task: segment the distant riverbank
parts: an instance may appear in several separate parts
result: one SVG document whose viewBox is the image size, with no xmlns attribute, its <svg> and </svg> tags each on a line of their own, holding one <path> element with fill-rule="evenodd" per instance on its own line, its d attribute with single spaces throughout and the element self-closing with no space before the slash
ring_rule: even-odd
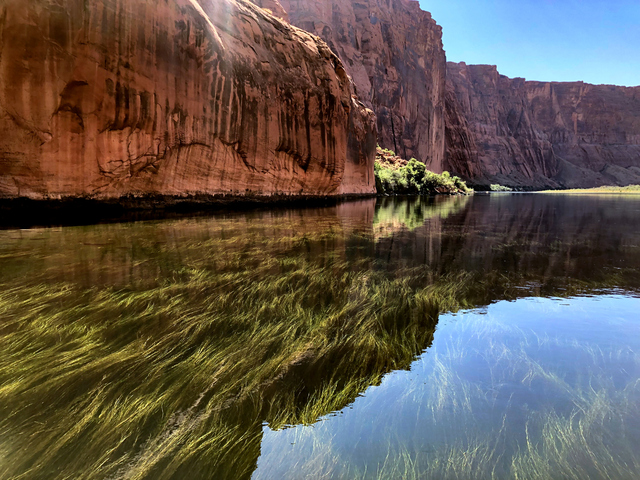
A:
<svg viewBox="0 0 640 480">
<path fill-rule="evenodd" d="M 623 187 L 615 186 L 603 186 L 595 188 L 587 189 L 554 190 L 541 192 L 544 193 L 579 194 L 617 194 L 640 195 L 640 185 L 631 185 Z"/>
</svg>

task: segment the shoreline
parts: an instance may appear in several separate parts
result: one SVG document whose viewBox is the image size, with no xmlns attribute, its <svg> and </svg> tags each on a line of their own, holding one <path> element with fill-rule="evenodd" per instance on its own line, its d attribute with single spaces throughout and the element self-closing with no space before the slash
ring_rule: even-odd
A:
<svg viewBox="0 0 640 480">
<path fill-rule="evenodd" d="M 101 199 L 86 197 L 64 197 L 56 199 L 32 199 L 27 197 L 9 198 L 0 198 L 0 230 L 54 227 L 59 226 L 76 226 L 111 223 L 145 221 L 180 218 L 190 216 L 196 217 L 214 214 L 231 214 L 250 211 L 261 211 L 265 209 L 320 208 L 335 206 L 342 203 L 359 200 L 396 197 L 433 197 L 462 195 L 448 192 L 431 195 L 417 195 L 374 193 L 315 196 L 311 195 L 272 195 L 268 196 L 208 195 L 179 196 L 161 195 L 126 196 L 109 199 Z M 546 190 L 517 190 L 498 192 L 475 190 L 468 195 L 530 193 L 545 194 L 588 195 L 640 196 L 640 186 L 635 185 L 627 187 L 598 187 L 590 189 Z"/>
<path fill-rule="evenodd" d="M 585 189 L 548 190 L 544 190 L 539 192 L 540 193 L 563 194 L 576 195 L 640 195 L 640 185 L 630 185 L 625 187 L 611 186 L 604 186 Z"/>
<path fill-rule="evenodd" d="M 131 222 L 206 215 L 214 213 L 221 214 L 265 209 L 318 208 L 333 206 L 345 202 L 374 198 L 379 195 L 375 194 L 352 194 L 329 196 L 294 196 L 282 195 L 245 197 L 233 195 L 199 195 L 180 197 L 164 195 L 128 196 L 110 199 L 100 199 L 85 197 L 65 197 L 57 199 L 31 199 L 26 197 L 12 198 L 0 198 L 0 230 L 63 226 L 76 226 L 106 223 Z"/>
<path fill-rule="evenodd" d="M 254 211 L 299 209 L 332 207 L 341 204 L 360 200 L 401 197 L 426 197 L 430 198 L 460 196 L 465 195 L 446 192 L 430 195 L 385 194 L 378 193 L 314 196 L 310 195 L 298 196 L 287 195 L 255 196 L 249 197 L 233 195 L 200 195 L 180 197 L 164 195 L 128 196 L 110 199 L 100 199 L 85 197 L 65 197 L 57 199 L 33 199 L 25 197 L 13 198 L 0 198 L 0 230 L 92 225 L 100 224 L 157 220 L 204 216 L 214 214 L 231 214 Z"/>
</svg>

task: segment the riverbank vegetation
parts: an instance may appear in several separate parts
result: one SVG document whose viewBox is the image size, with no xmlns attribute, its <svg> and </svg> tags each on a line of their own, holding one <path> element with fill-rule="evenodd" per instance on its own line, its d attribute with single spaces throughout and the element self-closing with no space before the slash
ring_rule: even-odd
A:
<svg viewBox="0 0 640 480">
<path fill-rule="evenodd" d="M 577 189 L 559 190 L 547 191 L 543 193 L 568 194 L 623 194 L 640 195 L 640 185 L 631 185 L 623 187 L 617 186 L 604 186 L 588 189 Z"/>
<path fill-rule="evenodd" d="M 413 158 L 408 161 L 399 157 L 392 151 L 378 147 L 376 156 L 375 167 L 376 188 L 379 194 L 396 195 L 425 195 L 448 194 L 452 195 L 463 194 L 470 194 L 472 191 L 463 180 L 456 176 L 451 176 L 449 172 L 438 174 L 427 170 L 425 164 Z"/>
<path fill-rule="evenodd" d="M 215 218 L 6 232 L 0 255 L 0 315 L 3 321 L 0 327 L 0 478 L 124 478 L 149 479 L 250 478 L 262 453 L 264 431 L 294 430 L 287 426 L 316 424 L 323 417 L 344 409 L 391 371 L 406 370 L 432 343 L 439 315 L 529 295 L 571 296 L 631 283 L 624 276 L 635 279 L 636 269 L 616 270 L 600 277 L 593 265 L 580 282 L 571 275 L 558 276 L 544 266 L 548 256 L 564 260 L 566 251 L 588 247 L 560 241 L 539 251 L 526 247 L 526 258 L 516 254 L 523 246 L 481 236 L 481 243 L 469 244 L 462 236 L 477 234 L 466 227 L 448 240 L 442 220 L 462 214 L 473 199 L 465 197 L 417 198 L 407 201 L 396 198 L 373 199 L 342 205 L 334 210 L 276 211 Z M 473 459 L 473 469 L 467 478 L 483 477 L 496 463 L 495 455 L 477 449 L 474 435 L 468 444 L 448 444 L 429 454 L 425 463 L 411 456 L 411 464 L 388 462 L 372 478 L 397 478 L 415 471 L 419 478 L 465 478 L 463 470 L 452 471 L 459 459 Z M 470 389 L 453 375 L 461 369 L 454 363 L 428 379 L 437 395 L 425 405 L 448 426 L 451 418 L 474 419 L 480 415 L 450 417 L 435 407 L 459 404 Z M 567 465 L 575 448 L 584 448 L 573 439 L 554 457 L 547 452 L 570 427 L 583 428 L 574 422 L 551 430 L 548 441 L 517 462 L 527 466 L 541 458 L 557 458 L 550 466 Z M 461 263 L 458 251 L 474 251 L 493 240 L 490 252 L 501 252 L 488 271 L 482 262 Z M 513 363 L 524 357 L 519 349 L 507 358 L 498 347 L 495 356 Z M 529 269 L 503 269 L 511 258 L 518 266 L 523 257 Z M 589 444 L 589 453 L 605 459 L 610 452 Z M 429 252 L 431 261 L 416 262 L 418 251 Z M 615 404 L 610 418 L 627 413 Z M 326 453 L 315 457 L 319 463 L 331 458 Z M 429 231 L 430 242 L 422 243 L 421 235 Z M 408 235 L 416 238 L 415 243 L 401 243 Z M 508 377 L 497 380 L 496 386 L 510 382 Z M 433 475 L 421 475 L 425 468 L 433 468 Z M 466 363 L 482 364 L 475 356 Z"/>
</svg>

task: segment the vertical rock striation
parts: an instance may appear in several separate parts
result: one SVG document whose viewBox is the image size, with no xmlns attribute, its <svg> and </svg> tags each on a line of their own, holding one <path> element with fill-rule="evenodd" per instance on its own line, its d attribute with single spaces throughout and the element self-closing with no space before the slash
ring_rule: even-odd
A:
<svg viewBox="0 0 640 480">
<path fill-rule="evenodd" d="M 171 0 L 4 0 L 0 6 L 0 196 L 42 198 L 85 196 L 100 198 L 155 194 L 182 196 L 202 194 L 269 195 L 324 195 L 374 192 L 373 163 L 375 148 L 375 116 L 352 96 L 352 86 L 342 64 L 322 40 L 279 20 L 245 0 Z"/>
<path fill-rule="evenodd" d="M 447 81 L 445 96 L 445 130 L 446 152 L 445 162 L 446 170 L 451 171 L 468 179 L 477 178 L 480 174 L 477 166 L 478 152 L 475 137 L 471 131 L 465 113 L 456 96 L 456 93 L 451 82 Z"/>
<path fill-rule="evenodd" d="M 442 44 L 442 31 L 428 12 L 422 11 L 417 1 L 407 0 L 280 0 L 292 23 L 323 38 L 343 62 L 347 71 L 356 85 L 358 97 L 376 113 L 380 146 L 393 150 L 404 158 L 414 157 L 424 162 L 432 170 L 442 172 L 445 148 L 445 99 L 446 59 Z"/>
<path fill-rule="evenodd" d="M 511 79 L 499 74 L 495 66 L 448 63 L 447 79 L 447 163 L 452 170 L 465 176 L 477 184 L 498 183 L 515 187 L 530 188 L 591 187 L 606 184 L 626 185 L 640 182 L 640 87 L 632 88 L 603 85 L 591 85 L 580 82 L 568 83 L 530 82 L 520 78 Z"/>
</svg>

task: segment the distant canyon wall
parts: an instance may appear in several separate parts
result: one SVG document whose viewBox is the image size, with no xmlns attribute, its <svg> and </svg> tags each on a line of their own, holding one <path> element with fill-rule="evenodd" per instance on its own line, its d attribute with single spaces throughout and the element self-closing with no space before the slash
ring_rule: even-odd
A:
<svg viewBox="0 0 640 480">
<path fill-rule="evenodd" d="M 447 69 L 447 167 L 478 184 L 497 183 L 520 188 L 562 188 L 591 187 L 609 184 L 617 185 L 640 184 L 640 87 L 631 88 L 605 85 L 591 85 L 580 82 L 566 83 L 532 82 L 520 78 L 512 79 L 500 75 L 494 66 L 449 63 Z"/>
<path fill-rule="evenodd" d="M 414 157 L 423 162 L 432 170 L 441 172 L 444 166 L 445 146 L 445 105 L 446 59 L 442 43 L 442 30 L 432 18 L 431 14 L 422 10 L 415 0 L 256 0 L 258 4 L 273 11 L 287 11 L 281 17 L 288 17 L 291 23 L 323 38 L 332 49 L 342 60 L 348 73 L 354 81 L 359 99 L 377 114 L 378 141 L 381 146 L 395 151 L 400 156 L 407 159 Z"/>
<path fill-rule="evenodd" d="M 67 197 L 117 198 L 126 195 L 162 194 L 180 196 L 206 194 L 263 195 L 322 195 L 374 193 L 373 167 L 376 141 L 375 115 L 354 98 L 352 85 L 339 58 L 320 39 L 277 19 L 246 0 L 169 0 L 4 0 L 0 6 L 0 197 L 27 197 L 39 199 Z"/>
<path fill-rule="evenodd" d="M 377 114 L 378 143 L 405 158 L 416 157 L 437 173 L 447 169 L 481 187 L 496 183 L 526 189 L 586 187 L 608 184 L 640 183 L 640 94 L 638 89 L 571 83 L 528 82 L 523 79 L 510 79 L 499 74 L 496 67 L 447 63 L 442 43 L 442 32 L 429 13 L 421 10 L 418 1 L 403 0 L 255 0 L 258 4 L 295 25 L 322 37 L 343 62 L 356 87 L 359 99 Z"/>
</svg>

